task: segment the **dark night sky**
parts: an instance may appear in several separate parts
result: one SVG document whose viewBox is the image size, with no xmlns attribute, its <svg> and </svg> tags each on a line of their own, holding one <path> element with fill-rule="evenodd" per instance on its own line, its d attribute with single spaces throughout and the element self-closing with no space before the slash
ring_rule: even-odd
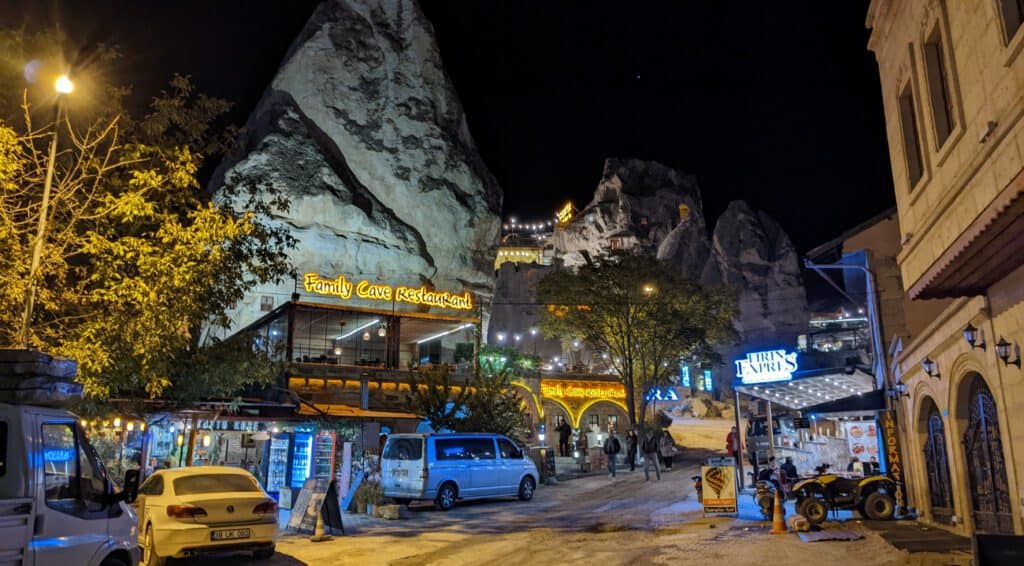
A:
<svg viewBox="0 0 1024 566">
<path fill-rule="evenodd" d="M 546 217 L 568 197 L 580 204 L 588 202 L 599 179 L 604 157 L 615 156 L 653 159 L 697 175 L 710 224 L 732 199 L 744 199 L 778 219 L 802 251 L 821 243 L 891 205 L 893 199 L 876 64 L 866 45 L 866 0 L 833 2 L 580 2 L 423 0 L 481 153 L 505 190 L 505 216 Z M 315 6 L 315 0 L 264 1 L 248 0 L 5 0 L 0 8 L 0 25 L 6 27 L 59 22 L 80 47 L 99 41 L 119 44 L 128 56 L 114 72 L 149 97 L 174 72 L 192 74 L 202 90 L 236 102 L 235 120 L 243 121 L 273 75 L 287 47 Z"/>
</svg>

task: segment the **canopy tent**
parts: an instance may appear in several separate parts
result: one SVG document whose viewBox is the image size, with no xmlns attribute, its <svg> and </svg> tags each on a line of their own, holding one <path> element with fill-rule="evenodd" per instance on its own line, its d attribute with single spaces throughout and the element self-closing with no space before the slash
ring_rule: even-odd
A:
<svg viewBox="0 0 1024 566">
<path fill-rule="evenodd" d="M 791 409 L 807 411 L 812 407 L 853 397 L 860 397 L 874 392 L 875 378 L 861 366 L 845 366 L 791 372 L 793 376 L 789 379 L 753 384 L 738 383 L 734 385 L 735 390 L 741 393 L 766 400 Z"/>
</svg>

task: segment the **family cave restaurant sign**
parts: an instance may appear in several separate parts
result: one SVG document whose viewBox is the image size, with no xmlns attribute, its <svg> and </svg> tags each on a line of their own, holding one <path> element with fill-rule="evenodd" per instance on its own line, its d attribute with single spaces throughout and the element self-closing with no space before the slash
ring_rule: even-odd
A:
<svg viewBox="0 0 1024 566">
<path fill-rule="evenodd" d="M 336 297 L 346 301 L 354 297 L 365 300 L 393 303 L 402 303 L 457 310 L 472 310 L 474 306 L 472 294 L 467 291 L 461 294 L 444 291 L 431 290 L 424 286 L 417 287 L 397 286 L 375 283 L 365 280 L 356 283 L 341 275 L 334 279 L 326 279 L 315 273 L 305 273 L 303 280 L 303 285 L 306 292 Z"/>
<path fill-rule="evenodd" d="M 745 358 L 735 360 L 736 368 L 736 377 L 745 385 L 792 380 L 794 372 L 798 370 L 797 353 L 783 350 L 770 350 L 760 352 L 748 353 Z"/>
</svg>

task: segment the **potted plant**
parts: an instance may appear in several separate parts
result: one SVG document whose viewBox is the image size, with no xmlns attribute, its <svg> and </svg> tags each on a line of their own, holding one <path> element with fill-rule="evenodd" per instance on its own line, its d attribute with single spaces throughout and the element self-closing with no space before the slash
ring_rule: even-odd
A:
<svg viewBox="0 0 1024 566">
<path fill-rule="evenodd" d="M 355 511 L 362 514 L 367 512 L 367 494 L 366 483 L 362 483 L 357 489 L 354 496 Z"/>
<path fill-rule="evenodd" d="M 375 517 L 378 516 L 377 512 L 379 507 L 383 502 L 384 497 L 383 492 L 383 488 L 379 482 L 371 480 L 364 483 L 366 491 L 367 514 Z"/>
</svg>

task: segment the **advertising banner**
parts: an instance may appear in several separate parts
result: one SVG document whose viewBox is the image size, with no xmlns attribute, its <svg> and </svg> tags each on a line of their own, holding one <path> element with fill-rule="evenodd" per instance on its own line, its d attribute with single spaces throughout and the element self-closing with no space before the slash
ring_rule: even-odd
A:
<svg viewBox="0 0 1024 566">
<path fill-rule="evenodd" d="M 851 457 L 857 457 L 860 461 L 865 462 L 869 461 L 873 458 L 878 459 L 879 455 L 879 444 L 876 424 L 874 420 L 868 421 L 849 421 L 844 423 L 848 442 L 849 453 Z"/>
<path fill-rule="evenodd" d="M 706 465 L 701 467 L 703 491 L 703 503 L 704 513 L 737 513 L 737 499 L 735 474 L 736 468 L 732 466 L 718 465 Z"/>
</svg>

